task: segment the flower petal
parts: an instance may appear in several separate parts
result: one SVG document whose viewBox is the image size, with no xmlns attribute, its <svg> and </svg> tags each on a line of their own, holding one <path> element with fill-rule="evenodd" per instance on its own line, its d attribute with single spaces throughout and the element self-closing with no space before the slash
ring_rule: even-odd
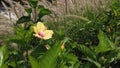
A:
<svg viewBox="0 0 120 68">
<path fill-rule="evenodd" d="M 36 33 L 37 35 L 38 31 L 37 27 L 34 26 L 33 28 L 35 33 Z"/>
<path fill-rule="evenodd" d="M 39 31 L 42 32 L 40 31 L 44 32 L 42 31 L 46 30 L 46 28 L 44 24 L 40 22 L 38 22 L 37 25 L 38 33 Z"/>
<path fill-rule="evenodd" d="M 52 38 L 53 31 L 51 30 L 45 30 L 44 33 L 45 36 L 42 38 L 45 40 Z"/>
</svg>

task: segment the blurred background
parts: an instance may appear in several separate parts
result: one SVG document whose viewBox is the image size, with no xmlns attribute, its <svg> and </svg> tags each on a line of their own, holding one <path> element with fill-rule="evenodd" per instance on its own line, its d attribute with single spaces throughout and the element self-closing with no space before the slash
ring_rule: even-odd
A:
<svg viewBox="0 0 120 68">
<path fill-rule="evenodd" d="M 84 16 L 84 18 L 87 14 L 86 13 L 88 10 L 98 15 L 104 11 L 109 10 L 109 5 L 111 2 L 111 0 L 39 0 L 39 5 L 42 5 L 52 11 L 52 14 L 50 15 L 45 16 L 42 18 L 46 21 L 50 21 L 54 23 L 55 22 L 59 20 L 64 20 L 62 19 L 70 17 L 75 18 L 79 18 L 77 19 L 82 18 L 79 16 Z M 30 7 L 28 1 L 29 0 L 0 0 L 0 44 L 2 44 L 2 40 L 5 40 L 3 39 L 9 36 L 12 36 L 14 33 L 13 28 L 12 28 L 14 23 L 16 23 L 17 19 L 25 15 L 27 15 L 25 11 L 25 7 L 26 8 Z M 52 25 L 54 25 L 53 23 Z"/>
</svg>

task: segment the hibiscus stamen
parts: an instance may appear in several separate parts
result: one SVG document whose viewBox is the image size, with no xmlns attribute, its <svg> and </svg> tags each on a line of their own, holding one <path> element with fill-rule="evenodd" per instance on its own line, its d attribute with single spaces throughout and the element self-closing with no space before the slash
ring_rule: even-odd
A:
<svg viewBox="0 0 120 68">
<path fill-rule="evenodd" d="M 38 35 L 42 37 L 46 36 L 41 32 L 38 32 Z"/>
</svg>

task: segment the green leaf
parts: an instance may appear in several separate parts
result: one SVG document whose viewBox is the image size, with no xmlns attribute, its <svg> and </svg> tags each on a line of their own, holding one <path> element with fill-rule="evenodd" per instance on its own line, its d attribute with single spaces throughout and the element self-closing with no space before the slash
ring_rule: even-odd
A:
<svg viewBox="0 0 120 68">
<path fill-rule="evenodd" d="M 95 64 L 98 68 L 101 68 L 101 64 L 88 57 L 86 59 L 90 62 Z"/>
<path fill-rule="evenodd" d="M 29 0 L 30 5 L 31 7 L 36 8 L 37 6 L 38 0 Z"/>
<path fill-rule="evenodd" d="M 19 46 L 23 46 L 26 45 L 26 41 L 28 41 L 29 39 L 26 40 L 25 37 L 27 34 L 26 35 L 27 31 L 22 28 L 15 28 L 15 35 L 12 37 L 10 37 L 6 40 L 9 42 L 14 42 L 18 44 Z"/>
<path fill-rule="evenodd" d="M 61 51 L 61 46 L 60 42 L 57 42 L 51 49 L 47 51 L 47 52 L 40 60 L 40 68 L 55 68 L 56 64 L 56 60 L 58 56 Z"/>
<path fill-rule="evenodd" d="M 37 60 L 31 56 L 29 56 L 30 63 L 32 67 L 33 68 L 39 68 L 39 64 Z"/>
<path fill-rule="evenodd" d="M 114 50 L 118 53 L 117 54 L 116 58 L 120 60 L 120 47 L 118 47 Z"/>
<path fill-rule="evenodd" d="M 14 61 L 12 61 L 8 64 L 11 65 L 9 66 L 16 67 L 16 65 Z"/>
<path fill-rule="evenodd" d="M 89 62 L 85 62 L 87 63 L 81 64 L 82 65 L 78 68 L 91 68 L 91 65 L 93 67 L 91 63 Z"/>
<path fill-rule="evenodd" d="M 114 61 L 116 60 L 114 59 L 116 59 L 119 52 L 117 49 L 116 47 L 116 49 L 106 52 L 104 56 L 106 58 L 104 59 L 103 60 L 101 63 L 103 63 L 103 61 L 105 61 L 105 64 L 108 64 Z"/>
<path fill-rule="evenodd" d="M 3 62 L 3 53 L 1 49 L 0 52 L 0 68 Z"/>
<path fill-rule="evenodd" d="M 84 45 L 79 45 L 78 48 L 84 55 L 89 57 L 93 59 L 96 59 L 96 55 L 95 55 L 94 51 L 93 51 Z"/>
<path fill-rule="evenodd" d="M 0 49 L 0 68 L 7 68 L 7 65 L 5 61 L 8 57 L 8 53 L 10 52 L 7 52 L 7 50 L 6 46 L 2 46 Z"/>
<path fill-rule="evenodd" d="M 75 55 L 71 53 L 67 55 L 66 58 L 71 61 L 77 62 L 78 61 L 78 57 Z"/>
<path fill-rule="evenodd" d="M 38 13 L 39 19 L 45 15 L 47 15 L 51 14 L 51 11 L 45 8 L 43 7 L 45 6 L 38 6 L 39 15 Z"/>
<path fill-rule="evenodd" d="M 30 17 L 28 16 L 23 16 L 20 18 L 19 19 L 17 22 L 18 24 L 26 22 L 29 22 L 30 21 Z"/>
<path fill-rule="evenodd" d="M 0 52 L 0 68 L 3 62 L 2 59 L 3 61 L 3 53 L 1 49 Z"/>
<path fill-rule="evenodd" d="M 104 32 L 100 30 L 98 35 L 99 43 L 95 50 L 97 54 L 101 52 L 105 52 L 115 49 L 115 45 L 108 39 Z"/>
<path fill-rule="evenodd" d="M 25 9 L 29 16 L 30 16 L 31 12 L 32 14 L 32 9 L 30 8 L 26 9 Z"/>
</svg>

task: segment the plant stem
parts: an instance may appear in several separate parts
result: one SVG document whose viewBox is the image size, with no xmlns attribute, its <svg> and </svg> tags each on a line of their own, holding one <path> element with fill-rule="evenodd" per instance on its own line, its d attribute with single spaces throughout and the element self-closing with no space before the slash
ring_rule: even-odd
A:
<svg viewBox="0 0 120 68">
<path fill-rule="evenodd" d="M 34 10 L 35 14 L 35 19 L 34 17 L 36 23 L 37 20 L 37 17 L 36 6 Z"/>
</svg>

